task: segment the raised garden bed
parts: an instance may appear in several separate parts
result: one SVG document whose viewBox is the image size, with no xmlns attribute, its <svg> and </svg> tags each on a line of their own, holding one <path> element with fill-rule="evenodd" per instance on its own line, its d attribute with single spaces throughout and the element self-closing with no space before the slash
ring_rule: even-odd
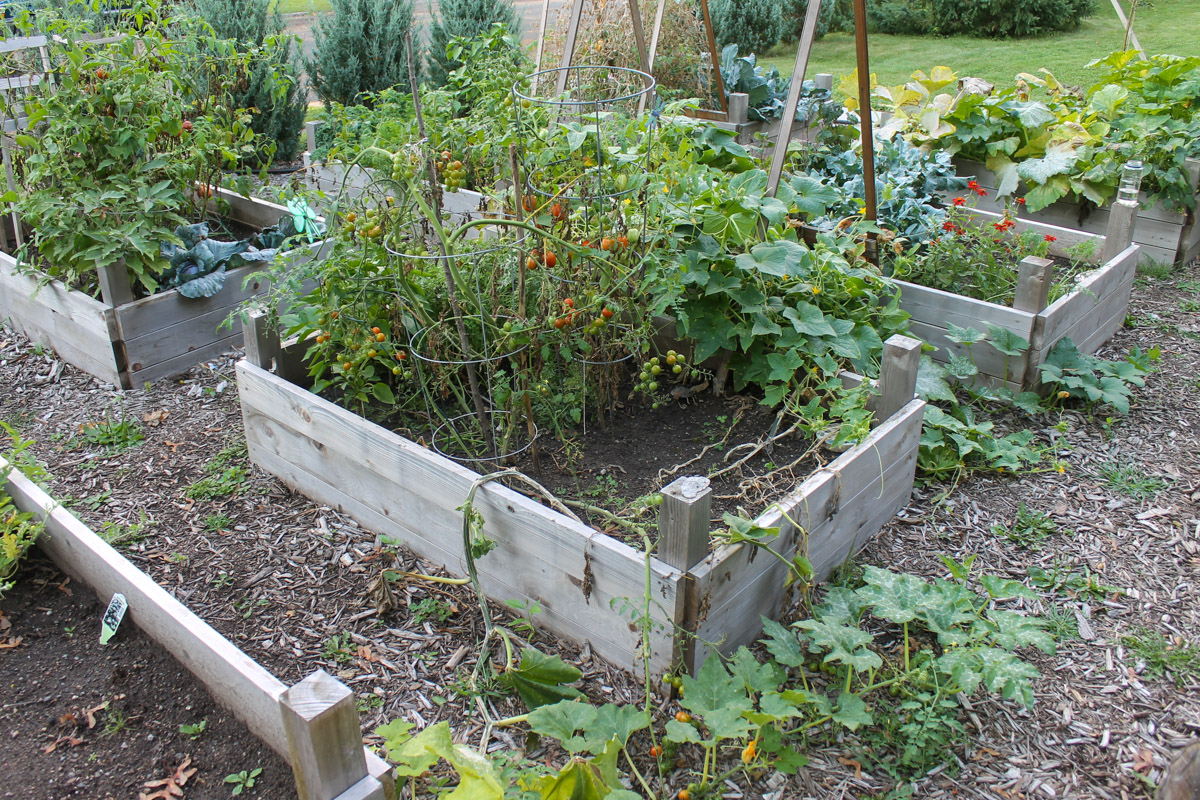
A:
<svg viewBox="0 0 1200 800">
<path fill-rule="evenodd" d="M 626 669 L 639 663 L 642 633 L 627 609 L 645 608 L 642 598 L 648 591 L 652 621 L 649 660 L 652 670 L 662 673 L 681 657 L 688 670 L 700 667 L 708 646 L 689 647 L 689 629 L 726 652 L 754 640 L 761 628 L 760 615 L 778 615 L 784 593 L 784 571 L 780 562 L 744 543 L 709 550 L 709 495 L 701 486 L 677 483 L 665 488 L 658 556 L 647 559 L 641 551 L 499 484 L 489 483 L 476 492 L 474 506 L 484 519 L 484 533 L 497 547 L 477 562 L 482 592 L 498 601 L 536 602 L 542 610 L 535 623 L 571 641 L 590 643 L 593 652 Z M 351 516 L 368 529 L 397 538 L 416 553 L 458 575 L 465 575 L 461 507 L 479 474 L 312 393 L 301 386 L 303 343 L 281 346 L 263 316 L 252 316 L 247 335 L 247 359 L 238 363 L 237 374 L 250 460 L 301 493 Z M 785 555 L 805 551 L 820 578 L 854 554 L 909 499 L 925 404 L 913 399 L 919 342 L 899 336 L 890 342 L 876 405 L 877 422 L 870 436 L 797 485 L 757 520 L 762 526 L 782 528 L 773 546 Z"/>
<path fill-rule="evenodd" d="M 1049 249 L 1052 255 L 1065 255 L 1072 246 L 1094 239 L 1098 256 L 1096 268 L 1080 277 L 1073 290 L 1047 306 L 1051 261 L 1032 257 L 1022 262 L 1013 308 L 899 280 L 901 308 L 911 314 L 910 331 L 938 348 L 931 357 L 945 363 L 953 355 L 967 355 L 966 347 L 947 338 L 949 324 L 985 332 L 989 323 L 1002 327 L 1031 344 L 1020 356 L 1007 356 L 986 343 L 975 344 L 970 353 L 978 370 L 978 382 L 1015 391 L 1037 388 L 1040 383 L 1039 365 L 1044 362 L 1049 351 L 1061 340 L 1069 337 L 1082 353 L 1093 353 L 1123 325 L 1139 258 L 1140 246 L 1131 243 L 1135 208 L 1126 203 L 1112 219 L 1108 236 L 1080 232 L 1026 219 L 1017 219 L 1016 232 L 1031 231 L 1056 238 Z M 977 210 L 983 225 L 1000 219 L 999 215 Z"/>
<path fill-rule="evenodd" d="M 1200 255 L 1200 226 L 1195 224 L 1196 211 L 1184 212 L 1167 210 L 1161 203 L 1146 208 L 1144 192 L 1142 198 L 1143 204 L 1139 209 L 1133 242 L 1141 246 L 1140 258 L 1142 262 L 1153 261 L 1164 263 L 1185 264 Z M 1103 235 L 1108 227 L 1113 205 L 1098 208 L 1079 201 L 1061 200 L 1029 215 L 1033 220 L 1064 228 Z M 975 202 L 979 208 L 994 211 L 1002 211 L 1004 201 L 996 197 L 997 177 L 980 162 L 957 158 L 953 160 L 959 175 L 973 177 L 987 193 L 987 197 L 978 197 Z M 1188 173 L 1194 191 L 1200 201 L 1200 159 L 1187 159 Z"/>
<path fill-rule="evenodd" d="M 289 688 L 187 608 L 16 469 L 7 471 L 7 462 L 0 457 L 0 474 L 8 473 L 2 488 L 19 510 L 31 513 L 45 525 L 37 546 L 66 573 L 90 586 L 104 603 L 116 593 L 123 594 L 129 606 L 124 624 L 135 624 L 168 651 L 206 686 L 214 699 L 235 714 L 258 738 L 292 765 L 300 797 L 310 800 L 383 800 L 396 797 L 389 765 L 362 745 L 353 692 L 320 670 Z"/>
<path fill-rule="evenodd" d="M 130 388 L 171 375 L 242 342 L 240 326 L 217 328 L 246 300 L 268 289 L 260 280 L 243 287 L 243 278 L 262 269 L 260 265 L 248 265 L 228 272 L 224 288 L 211 298 L 190 299 L 182 297 L 177 290 L 168 290 L 133 301 L 126 282 L 120 287 L 120 269 L 108 270 L 109 282 L 101 275 L 101 285 L 107 296 L 101 301 L 55 280 L 39 288 L 39 273 L 18 273 L 16 259 L 0 252 L 0 318 L 9 318 L 16 328 L 31 339 L 54 349 L 64 360 L 98 378 L 119 387 Z M 273 225 L 291 212 L 283 206 L 221 190 L 218 196 L 228 203 L 228 219 L 258 228 Z M 319 242 L 296 252 L 314 258 L 320 248 Z"/>
</svg>

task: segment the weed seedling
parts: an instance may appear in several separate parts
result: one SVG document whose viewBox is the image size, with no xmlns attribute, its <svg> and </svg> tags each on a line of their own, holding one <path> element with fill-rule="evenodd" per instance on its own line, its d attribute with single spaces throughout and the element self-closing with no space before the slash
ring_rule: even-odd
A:
<svg viewBox="0 0 1200 800">
<path fill-rule="evenodd" d="M 355 647 L 349 632 L 342 632 L 330 637 L 323 645 L 323 655 L 339 664 L 349 663 L 355 656 Z"/>
<path fill-rule="evenodd" d="M 254 787 L 256 780 L 262 773 L 262 768 L 255 768 L 249 771 L 243 770 L 239 772 L 228 775 L 224 778 L 224 782 L 232 785 L 232 795 L 236 796 L 241 794 L 245 789 L 249 789 Z"/>
<path fill-rule="evenodd" d="M 1153 630 L 1142 628 L 1134 633 L 1121 638 L 1121 644 L 1128 648 L 1140 662 L 1144 662 L 1146 672 L 1155 678 L 1168 673 L 1180 688 L 1190 679 L 1200 676 L 1200 650 L 1191 644 L 1183 641 L 1181 637 L 1168 638 Z"/>
<path fill-rule="evenodd" d="M 1167 486 L 1163 479 L 1149 475 L 1136 465 L 1111 462 L 1098 466 L 1097 476 L 1105 482 L 1112 490 L 1138 500 L 1152 499 Z"/>
<path fill-rule="evenodd" d="M 207 725 L 207 720 L 202 720 L 194 724 L 181 724 L 179 727 L 180 734 L 188 737 L 192 740 L 196 740 L 205 732 Z"/>
<path fill-rule="evenodd" d="M 225 514 L 213 514 L 206 517 L 203 524 L 206 530 L 212 532 L 217 532 L 229 528 L 232 524 L 232 518 Z"/>
<path fill-rule="evenodd" d="M 81 433 L 86 443 L 98 447 L 102 447 L 115 452 L 130 448 L 140 443 L 144 438 L 139 426 L 134 422 L 125 417 L 123 411 L 120 420 L 114 420 L 106 410 L 103 421 L 95 423 L 84 423 L 81 427 Z"/>
<path fill-rule="evenodd" d="M 993 534 L 1007 539 L 1022 547 L 1029 549 L 1037 549 L 1044 540 L 1053 534 L 1061 532 L 1059 528 L 1048 514 L 1027 508 L 1024 503 L 1020 503 L 1015 519 L 1011 527 L 998 524 L 992 526 L 991 530 Z M 1071 531 L 1061 531 L 1067 534 Z"/>
<path fill-rule="evenodd" d="M 1066 641 L 1079 638 L 1078 623 L 1072 610 L 1054 605 L 1049 605 L 1042 617 L 1046 622 L 1046 631 L 1058 641 Z"/>
<path fill-rule="evenodd" d="M 191 484 L 185 491 L 185 496 L 194 500 L 212 500 L 235 494 L 241 491 L 250 472 L 244 463 L 247 456 L 245 443 L 237 443 L 224 448 L 205 465 L 206 476 Z"/>
<path fill-rule="evenodd" d="M 127 729 L 128 725 L 128 720 L 120 710 L 116 709 L 108 709 L 106 712 L 106 721 L 102 736 L 109 737 L 115 735 Z"/>
<path fill-rule="evenodd" d="M 112 546 L 137 542 L 145 538 L 147 528 L 153 525 L 153 521 L 148 519 L 143 509 L 140 513 L 140 518 L 138 522 L 123 525 L 106 520 L 96 533 L 106 542 Z"/>
<path fill-rule="evenodd" d="M 426 597 L 414 603 L 410 607 L 413 623 L 419 625 L 427 621 L 432 621 L 439 624 L 443 623 L 456 612 L 448 603 L 437 597 Z"/>
</svg>

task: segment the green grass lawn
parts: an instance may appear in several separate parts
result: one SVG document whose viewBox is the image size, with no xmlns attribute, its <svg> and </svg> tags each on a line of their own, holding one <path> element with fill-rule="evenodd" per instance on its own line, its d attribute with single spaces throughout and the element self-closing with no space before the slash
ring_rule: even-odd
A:
<svg viewBox="0 0 1200 800">
<path fill-rule="evenodd" d="M 331 8 L 329 0 L 279 0 L 279 8 L 282 13 L 307 12 L 314 11 L 329 11 Z"/>
<path fill-rule="evenodd" d="M 1085 20 L 1077 32 L 1035 39 L 996 40 L 961 37 L 944 38 L 872 34 L 869 39 L 870 67 L 880 84 L 893 85 L 904 83 L 915 70 L 929 71 L 935 65 L 946 65 L 960 76 L 976 76 L 1001 85 L 1010 84 L 1017 72 L 1035 72 L 1046 67 L 1063 83 L 1090 87 L 1094 70 L 1084 69 L 1087 62 L 1122 48 L 1124 30 L 1108 0 L 1098 0 L 1096 15 Z M 1151 8 L 1139 9 L 1133 28 L 1147 54 L 1200 55 L 1200 0 L 1156 0 Z M 855 49 L 852 34 L 832 34 L 815 43 L 806 76 L 819 73 L 848 74 L 855 69 Z M 784 75 L 791 75 L 795 57 L 795 45 L 777 47 L 765 61 L 776 65 Z"/>
</svg>

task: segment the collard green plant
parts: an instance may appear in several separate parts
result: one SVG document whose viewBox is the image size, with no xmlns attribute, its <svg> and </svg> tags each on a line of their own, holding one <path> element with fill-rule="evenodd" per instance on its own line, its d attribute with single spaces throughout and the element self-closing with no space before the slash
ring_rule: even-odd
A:
<svg viewBox="0 0 1200 800">
<path fill-rule="evenodd" d="M 186 18 L 176 19 L 169 37 L 153 14 L 143 17 L 139 26 L 117 41 L 105 45 L 69 36 L 52 44 L 52 57 L 59 65 L 54 90 L 24 98 L 29 132 L 16 134 L 19 189 L 5 195 L 33 230 L 20 261 L 76 288 L 97 293 L 96 267 L 124 259 L 135 285 L 148 292 L 156 290 L 164 263 L 158 241 L 204 210 L 191 189 L 198 183 L 216 188 L 226 179 L 224 171 L 268 146 L 250 128 L 250 115 L 230 105 L 225 94 L 198 93 L 188 54 L 203 50 L 210 53 L 205 68 L 234 82 L 246 64 L 245 56 L 219 46 L 205 28 Z"/>
<path fill-rule="evenodd" d="M 161 274 L 164 287 L 177 289 L 182 296 L 189 298 L 212 297 L 223 289 L 227 271 L 251 264 L 266 264 L 272 261 L 282 245 L 297 234 L 294 215 L 282 217 L 280 222 L 245 240 L 227 242 L 210 239 L 208 222 L 177 227 L 174 232 L 175 241 L 163 241 L 160 246 L 163 258 L 167 260 L 168 268 Z"/>
<path fill-rule="evenodd" d="M 746 93 L 749 97 L 749 120 L 773 120 L 782 118 L 791 80 L 782 76 L 775 66 L 764 67 L 758 64 L 754 53 L 739 57 L 737 43 L 731 43 L 723 48 L 721 55 L 721 70 L 724 87 L 727 93 Z M 829 90 L 818 88 L 813 81 L 805 81 L 795 115 L 796 122 L 811 123 L 818 121 L 832 124 L 842 112 L 840 106 L 832 101 L 832 94 Z"/>
</svg>

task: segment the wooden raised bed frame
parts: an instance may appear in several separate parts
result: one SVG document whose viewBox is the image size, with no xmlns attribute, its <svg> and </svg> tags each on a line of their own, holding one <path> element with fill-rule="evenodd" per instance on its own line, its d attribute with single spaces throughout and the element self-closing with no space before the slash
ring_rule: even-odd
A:
<svg viewBox="0 0 1200 800">
<path fill-rule="evenodd" d="M 576 643 L 588 642 L 596 654 L 626 669 L 640 666 L 641 632 L 627 609 L 645 609 L 642 599 L 648 590 L 653 628 L 648 659 L 653 671 L 664 672 L 681 658 L 686 669 L 698 669 L 713 643 L 726 652 L 753 641 L 761 629 L 759 615 L 776 616 L 784 593 L 783 565 L 749 545 L 722 546 L 709 553 L 708 492 L 665 492 L 658 557 L 647 559 L 637 550 L 495 482 L 477 491 L 474 504 L 485 520 L 485 532 L 498 546 L 478 562 L 483 593 L 496 600 L 536 601 L 542 610 L 534 623 Z M 316 395 L 292 381 L 303 381 L 302 342 L 282 347 L 266 316 L 252 314 L 246 330 L 247 357 L 236 366 L 250 460 L 304 495 L 348 514 L 369 530 L 395 537 L 423 558 L 464 576 L 461 505 L 479 474 Z M 888 341 L 880 392 L 874 400 L 878 422 L 868 438 L 807 478 L 758 521 L 783 528 L 774 548 L 788 554 L 804 548 L 821 578 L 859 550 L 909 498 L 925 403 L 913 398 L 920 342 L 904 336 Z M 696 647 L 681 631 L 695 631 Z"/>
<path fill-rule="evenodd" d="M 1065 255 L 1073 245 L 1092 240 L 1101 253 L 1097 268 L 1081 277 L 1074 289 L 1048 306 L 1047 296 L 1052 280 L 1048 259 L 1030 258 L 1021 263 L 1014 307 L 1003 306 L 899 280 L 901 308 L 911 314 L 910 332 L 938 348 L 931 356 L 938 361 L 948 361 L 952 354 L 966 354 L 966 347 L 947 339 L 948 323 L 985 332 L 990 322 L 1030 342 L 1030 347 L 1020 356 L 1007 357 L 984 342 L 972 346 L 971 355 L 979 372 L 975 380 L 990 387 L 1005 387 L 1015 391 L 1036 390 L 1040 384 L 1039 365 L 1044 362 L 1048 353 L 1062 338 L 1070 338 L 1082 353 L 1093 353 L 1123 325 L 1138 264 L 1139 245 L 1130 244 L 1137 208 L 1133 203 L 1116 203 L 1107 236 L 1099 236 L 1018 218 L 1016 232 L 1031 231 L 1057 238 L 1050 246 L 1053 255 Z M 1001 219 L 998 214 L 976 210 L 982 225 Z"/>
<path fill-rule="evenodd" d="M 186 299 L 173 289 L 134 301 L 123 266 L 101 270 L 101 286 L 105 300 L 97 300 L 56 280 L 38 288 L 39 273 L 18 273 L 16 259 L 0 252 L 0 320 L 8 318 L 14 327 L 32 340 L 54 349 L 63 360 L 108 383 L 127 389 L 175 374 L 197 363 L 241 344 L 243 335 L 237 324 L 218 332 L 218 327 L 247 299 L 266 290 L 267 286 L 258 280 L 243 288 L 243 278 L 266 267 L 254 263 L 228 272 L 223 290 L 211 298 Z M 270 227 L 292 212 L 283 206 L 221 190 L 217 196 L 228 203 L 227 218 L 258 228 Z M 316 257 L 320 243 L 293 250 L 297 257 Z"/>
<path fill-rule="evenodd" d="M 10 495 L 19 510 L 31 513 L 45 526 L 36 544 L 66 573 L 91 587 L 103 603 L 115 593 L 123 593 L 128 603 L 127 619 L 161 645 L 206 686 L 213 698 L 245 723 L 251 732 L 292 765 L 300 800 L 397 800 L 391 767 L 363 745 L 353 692 L 320 669 L 289 688 L 182 604 L 21 473 L 0 456 L 0 490 Z"/>
<path fill-rule="evenodd" d="M 1141 245 L 1141 261 L 1183 265 L 1200 255 L 1200 225 L 1196 224 L 1196 210 L 1188 212 L 1169 211 L 1160 204 L 1139 208 L 1134 243 Z M 1027 214 L 1031 219 L 1060 227 L 1103 235 L 1108 227 L 1113 205 L 1098 208 L 1079 201 L 1060 200 L 1038 211 Z M 1003 211 L 1003 201 L 996 197 L 997 178 L 983 163 L 955 157 L 954 162 L 958 175 L 973 177 L 988 194 L 977 199 L 978 207 L 992 211 Z M 1200 159 L 1188 158 L 1186 167 L 1193 192 L 1200 203 Z M 1144 192 L 1140 198 L 1143 204 L 1146 198 Z"/>
</svg>

